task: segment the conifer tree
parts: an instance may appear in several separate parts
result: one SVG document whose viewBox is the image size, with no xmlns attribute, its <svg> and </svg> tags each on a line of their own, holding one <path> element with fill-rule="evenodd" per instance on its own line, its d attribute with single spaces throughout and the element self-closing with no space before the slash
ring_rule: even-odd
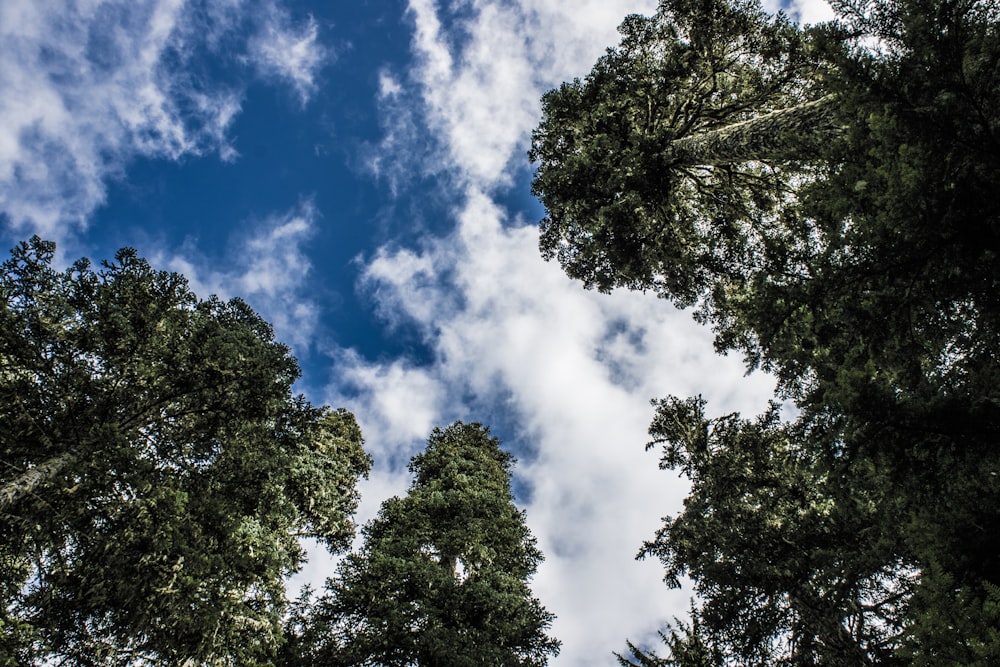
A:
<svg viewBox="0 0 1000 667">
<path fill-rule="evenodd" d="M 315 407 L 290 391 L 299 370 L 287 347 L 274 340 L 272 328 L 242 301 L 199 300 L 179 274 L 155 270 L 129 248 L 95 269 L 86 259 L 61 272 L 52 267 L 55 244 L 36 238 L 17 247 L 0 269 L 0 538 L 0 665 L 52 664 L 99 665 L 267 665 L 280 643 L 285 603 L 284 578 L 301 565 L 300 536 L 311 535 L 335 550 L 346 549 L 352 536 L 356 480 L 369 469 L 358 426 L 350 412 Z"/>
<path fill-rule="evenodd" d="M 803 29 L 763 13 L 756 0 L 663 0 L 655 17 L 627 17 L 621 44 L 602 57 L 588 76 L 547 94 L 531 153 L 540 165 L 534 188 L 549 213 L 541 225 L 541 251 L 590 288 L 650 290 L 682 307 L 696 306 L 695 317 L 713 328 L 717 350 L 743 352 L 749 366 L 776 374 L 780 399 L 794 401 L 799 418 L 786 429 L 727 428 L 688 459 L 666 456 L 667 466 L 685 469 L 694 484 L 684 514 L 669 522 L 644 553 L 664 558 L 670 576 L 687 572 L 704 595 L 688 634 L 667 636 L 680 649 L 709 642 L 735 664 L 991 664 L 1000 659 L 996 605 L 1000 576 L 1000 383 L 1000 195 L 1000 4 L 995 0 L 836 0 L 837 21 Z M 757 471 L 743 460 L 753 443 L 777 447 Z M 796 529 L 796 522 L 822 504 L 831 511 Z M 803 491 L 802 474 L 825 497 L 820 504 Z M 724 513 L 732 514 L 731 527 L 720 530 L 711 523 Z M 814 528 L 845 538 L 827 545 Z M 661 406 L 653 431 L 664 426 L 663 414 L 678 414 Z M 766 498 L 755 495 L 756 482 L 770 484 Z M 872 548 L 847 539 L 864 533 Z M 758 545 L 776 539 L 775 548 L 754 552 Z M 791 527 L 774 537 L 773 525 Z"/>
<path fill-rule="evenodd" d="M 317 603 L 301 607 L 300 626 L 292 635 L 289 664 L 406 667 L 539 667 L 558 652 L 559 642 L 545 634 L 553 618 L 531 594 L 528 583 L 542 557 L 525 523 L 524 515 L 513 503 L 510 485 L 512 458 L 482 425 L 458 423 L 432 432 L 426 450 L 412 459 L 409 468 L 415 477 L 406 496 L 387 499 L 376 518 L 363 528 L 364 546 L 344 559 Z"/>
<path fill-rule="evenodd" d="M 807 174 L 795 165 L 815 156 L 839 129 L 836 103 L 822 75 L 826 66 L 815 38 L 781 16 L 768 16 L 755 0 L 663 0 L 654 16 L 629 15 L 621 25 L 622 43 L 605 54 L 584 79 L 567 82 L 542 97 L 543 119 L 533 134 L 530 158 L 539 165 L 532 189 L 547 210 L 541 223 L 540 246 L 544 258 L 557 258 L 568 275 L 605 292 L 616 287 L 654 290 L 686 306 L 697 301 L 711 277 L 727 273 L 744 258 L 750 225 L 773 221 L 786 204 L 791 189 Z"/>
</svg>

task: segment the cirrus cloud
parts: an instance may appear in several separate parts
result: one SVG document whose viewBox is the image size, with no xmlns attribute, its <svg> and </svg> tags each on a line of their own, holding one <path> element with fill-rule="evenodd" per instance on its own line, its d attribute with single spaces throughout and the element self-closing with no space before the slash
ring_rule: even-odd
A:
<svg viewBox="0 0 1000 667">
<path fill-rule="evenodd" d="M 224 67 L 227 54 L 252 52 L 256 76 L 289 81 L 303 104 L 315 86 L 313 78 L 325 55 L 316 38 L 316 25 L 310 18 L 300 29 L 273 0 L 229 0 L 211 3 L 194 0 L 105 0 L 101 1 L 9 0 L 0 4 L 0 90 L 0 128 L 0 219 L 15 233 L 33 232 L 58 239 L 86 227 L 93 212 L 104 203 L 108 181 L 123 177 L 130 162 L 137 158 L 172 160 L 214 154 L 226 161 L 239 157 L 226 135 L 240 109 L 245 84 L 216 80 L 191 54 L 207 52 Z"/>
<path fill-rule="evenodd" d="M 607 45 L 617 42 L 616 26 L 627 13 L 653 11 L 656 3 L 642 0 L 607 2 L 534 0 L 445 3 L 411 0 L 407 8 L 414 25 L 414 65 L 406 72 L 382 73 L 385 138 L 371 160 L 396 190 L 405 188 L 415 172 L 440 178 L 452 204 L 447 213 L 453 231 L 414 248 L 384 247 L 366 260 L 361 285 L 390 327 L 416 330 L 427 348 L 432 361 L 367 360 L 355 354 L 341 355 L 339 368 L 352 382 L 331 386 L 330 395 L 357 412 L 377 462 L 373 487 L 385 493 L 405 491 L 398 461 L 422 448 L 427 424 L 444 424 L 456 419 L 492 421 L 504 432 L 506 445 L 522 457 L 514 481 L 531 527 L 547 557 L 534 580 L 534 591 L 557 618 L 553 631 L 565 644 L 554 664 L 580 666 L 608 664 L 627 637 L 643 643 L 670 617 L 686 612 L 686 593 L 665 590 L 657 562 L 634 563 L 634 554 L 667 514 L 678 509 L 688 486 L 681 480 L 657 469 L 656 456 L 642 449 L 652 412 L 648 400 L 668 394 L 706 396 L 713 411 L 759 413 L 773 394 L 773 380 L 760 374 L 746 378 L 741 360 L 716 356 L 709 333 L 683 313 L 649 295 L 621 292 L 608 295 L 587 292 L 537 255 L 537 228 L 507 208 L 505 197 L 523 186 L 529 171 L 524 157 L 543 91 L 588 71 Z M 420 420 L 407 423 L 402 405 L 419 405 Z M 363 515 L 371 515 L 382 497 L 365 496 Z"/>
<path fill-rule="evenodd" d="M 310 283 L 312 266 L 306 251 L 306 245 L 315 232 L 320 215 L 311 200 L 305 200 L 293 208 L 272 214 L 259 221 L 248 221 L 249 231 L 232 239 L 231 246 L 222 258 L 207 256 L 199 250 L 197 240 L 192 238 L 179 249 L 162 249 L 149 257 L 152 264 L 184 275 L 195 293 L 202 299 L 214 294 L 225 300 L 237 296 L 244 299 L 274 327 L 277 339 L 286 342 L 299 354 L 304 354 L 315 342 L 319 327 L 320 305 L 309 295 L 315 291 Z"/>
</svg>

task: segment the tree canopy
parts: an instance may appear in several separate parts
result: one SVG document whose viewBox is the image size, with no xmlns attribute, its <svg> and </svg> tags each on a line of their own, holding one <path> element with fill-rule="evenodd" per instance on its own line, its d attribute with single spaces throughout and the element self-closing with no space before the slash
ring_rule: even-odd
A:
<svg viewBox="0 0 1000 667">
<path fill-rule="evenodd" d="M 545 258 L 557 258 L 569 275 L 605 292 L 616 287 L 654 289 L 684 305 L 696 302 L 712 277 L 737 272 L 750 254 L 754 224 L 774 224 L 800 174 L 793 168 L 776 169 L 774 160 L 812 156 L 835 125 L 816 45 L 796 26 L 782 16 L 767 16 L 753 0 L 664 0 L 654 17 L 629 16 L 620 27 L 623 42 L 600 59 L 586 78 L 566 83 L 543 96 L 543 119 L 533 135 L 530 157 L 539 164 L 533 188 L 548 213 L 541 223 L 541 249 Z"/>
<path fill-rule="evenodd" d="M 384 501 L 377 517 L 363 528 L 364 547 L 346 557 L 316 603 L 305 599 L 298 621 L 297 641 L 288 664 L 405 667 L 539 667 L 558 652 L 559 642 L 545 634 L 553 618 L 531 594 L 528 583 L 542 557 L 511 495 L 510 484 L 512 457 L 501 449 L 499 440 L 480 424 L 458 422 L 431 434 L 426 450 L 412 459 L 409 467 L 414 476 L 408 495 Z"/>
<path fill-rule="evenodd" d="M 806 30 L 763 12 L 754 0 L 664 0 L 654 17 L 628 17 L 622 26 L 623 42 L 602 57 L 588 76 L 549 92 L 543 99 L 543 120 L 534 133 L 531 157 L 539 163 L 533 189 L 547 209 L 539 240 L 544 257 L 557 258 L 568 273 L 589 287 L 652 290 L 682 306 L 699 304 L 698 316 L 716 330 L 719 350 L 741 350 L 751 363 L 777 372 L 788 390 L 803 393 L 821 367 L 864 366 L 870 353 L 904 380 L 915 374 L 910 359 L 924 358 L 925 372 L 958 355 L 966 359 L 995 335 L 996 196 L 997 10 L 993 2 L 920 1 L 835 3 L 844 20 Z M 720 145 L 709 163 L 677 158 L 676 144 L 728 132 L 738 140 Z M 738 129 L 750 126 L 764 134 L 748 143 L 777 142 L 777 150 L 749 150 Z M 926 333 L 914 350 L 910 328 Z M 820 116 L 799 113 L 804 109 L 824 110 Z M 832 332 L 856 332 L 855 340 Z M 877 39 L 879 51 L 863 46 Z"/>
<path fill-rule="evenodd" d="M 737 414 L 708 419 L 702 398 L 682 400 L 672 397 L 657 402 L 649 447 L 662 447 L 661 468 L 679 470 L 692 484 L 681 515 L 666 518 L 656 537 L 645 545 L 640 556 L 655 556 L 665 564 L 667 584 L 678 587 L 682 576 L 689 576 L 702 603 L 693 610 L 693 623 L 667 638 L 673 652 L 691 653 L 692 644 L 702 645 L 704 654 L 718 655 L 717 663 L 746 665 L 805 664 L 853 665 L 892 664 L 904 631 L 906 606 L 917 580 L 915 560 L 906 556 L 905 536 L 890 527 L 906 520 L 906 510 L 885 489 L 886 478 L 867 461 L 831 463 L 794 424 L 781 423 L 777 404 L 756 420 L 743 420 Z M 688 655 L 678 665 L 699 664 Z"/>
<path fill-rule="evenodd" d="M 541 226 L 541 251 L 588 287 L 650 290 L 682 307 L 695 306 L 695 317 L 715 330 L 717 350 L 742 352 L 750 368 L 761 367 L 777 375 L 780 398 L 793 400 L 797 417 L 790 423 L 704 417 L 700 401 L 660 403 L 651 433 L 665 448 L 664 465 L 682 470 L 694 484 L 683 514 L 670 520 L 643 553 L 665 561 L 669 582 L 686 573 L 702 597 L 690 622 L 664 635 L 679 664 L 702 664 L 715 654 L 732 664 L 991 664 L 1000 653 L 997 633 L 1000 436 L 1000 301 L 1000 6 L 993 0 L 844 0 L 832 3 L 839 19 L 823 26 L 796 27 L 780 16 L 767 16 L 754 0 L 662 0 L 655 16 L 626 18 L 621 44 L 602 57 L 588 76 L 547 94 L 530 155 L 539 163 L 534 188 L 548 212 Z M 661 660 L 636 649 L 637 665 Z"/>
<path fill-rule="evenodd" d="M 96 269 L 82 259 L 63 272 L 52 268 L 54 244 L 36 238 L 15 248 L 0 277 L 0 447 L 0 664 L 39 664 L 62 660 L 78 665 L 166 664 L 265 665 L 279 645 L 285 604 L 284 577 L 299 568 L 303 554 L 298 538 L 310 534 L 334 549 L 346 548 L 354 531 L 349 517 L 356 505 L 355 482 L 369 467 L 358 426 L 349 412 L 314 407 L 290 390 L 299 368 L 286 347 L 275 341 L 270 326 L 240 300 L 197 299 L 180 275 L 154 270 L 130 248 Z"/>
</svg>

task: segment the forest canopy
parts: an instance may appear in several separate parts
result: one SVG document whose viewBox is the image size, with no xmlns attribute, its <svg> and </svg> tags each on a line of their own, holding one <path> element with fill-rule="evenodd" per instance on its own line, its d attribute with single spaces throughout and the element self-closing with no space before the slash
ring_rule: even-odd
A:
<svg viewBox="0 0 1000 667">
<path fill-rule="evenodd" d="M 682 476 L 687 496 L 637 550 L 660 564 L 666 586 L 693 590 L 690 612 L 662 629 L 662 647 L 622 639 L 622 665 L 1000 665 L 1000 138 L 1000 2 L 996 0 L 833 0 L 834 21 L 808 27 L 763 9 L 759 0 L 661 0 L 654 15 L 625 17 L 620 38 L 585 75 L 546 93 L 531 144 L 535 193 L 547 211 L 539 229 L 539 252 L 607 300 L 623 289 L 649 292 L 690 313 L 710 331 L 719 354 L 737 354 L 778 381 L 769 406 L 758 416 L 724 412 L 700 395 L 653 399 L 647 448 L 658 452 L 660 468 Z M 0 665 L 64 665 L 543 667 L 562 646 L 549 632 L 554 618 L 530 588 L 543 556 L 510 489 L 515 460 L 484 425 L 459 421 L 431 432 L 424 450 L 411 459 L 408 491 L 387 500 L 354 540 L 359 481 L 373 466 L 355 416 L 294 393 L 300 365 L 266 321 L 241 299 L 198 298 L 182 275 L 155 269 L 130 248 L 95 266 L 84 259 L 60 269 L 54 244 L 36 237 L 15 247 L 0 274 Z M 290 601 L 286 586 L 305 561 L 304 537 L 335 554 L 328 581 Z"/>
<path fill-rule="evenodd" d="M 300 538 L 310 535 L 336 552 L 349 546 L 358 496 L 354 485 L 370 468 L 358 426 L 350 412 L 314 406 L 290 389 L 300 370 L 286 347 L 274 340 L 271 327 L 240 300 L 197 299 L 179 274 L 155 270 L 129 248 L 97 267 L 82 259 L 63 272 L 53 268 L 55 244 L 35 238 L 16 247 L 0 274 L 0 448 L 0 664 L 122 665 L 127 664 L 264 664 L 282 642 L 286 576 L 299 568 L 303 554 Z"/>
<path fill-rule="evenodd" d="M 554 617 L 532 595 L 528 582 L 543 558 L 512 495 L 513 458 L 484 425 L 457 423 L 432 433 L 425 451 L 411 459 L 414 481 L 406 498 L 392 497 L 363 531 L 365 547 L 344 557 L 323 594 L 288 602 L 287 580 L 304 562 L 303 538 L 313 538 L 335 555 L 351 546 L 360 479 L 372 464 L 352 413 L 315 406 L 290 391 L 300 369 L 286 346 L 274 340 L 271 327 L 241 300 L 197 299 L 181 275 L 154 269 L 130 248 L 96 268 L 83 259 L 63 271 L 54 269 L 55 245 L 36 237 L 16 247 L 0 269 L 0 294 L 5 301 L 0 333 L 0 664 L 285 666 L 350 665 L 543 667 L 561 644 L 546 633 Z"/>
<path fill-rule="evenodd" d="M 669 585 L 688 575 L 700 597 L 691 618 L 664 635 L 671 656 L 661 659 L 632 646 L 634 664 L 988 664 L 1000 658 L 998 532 L 1000 403 L 1000 255 L 1000 7 L 990 0 L 862 0 L 831 3 L 839 17 L 830 23 L 804 27 L 763 11 L 755 0 L 662 0 L 655 15 L 625 18 L 620 46 L 609 49 L 588 75 L 547 93 L 530 155 L 539 168 L 532 188 L 548 212 L 541 224 L 540 251 L 589 288 L 650 290 L 681 307 L 695 306 L 695 317 L 714 330 L 717 350 L 741 352 L 751 369 L 761 367 L 778 376 L 778 401 L 790 401 L 797 417 L 786 424 L 775 409 L 755 420 L 708 416 L 701 398 L 658 400 L 650 445 L 663 448 L 662 467 L 680 470 L 693 484 L 681 515 L 670 518 L 641 554 L 662 559 Z"/>
</svg>

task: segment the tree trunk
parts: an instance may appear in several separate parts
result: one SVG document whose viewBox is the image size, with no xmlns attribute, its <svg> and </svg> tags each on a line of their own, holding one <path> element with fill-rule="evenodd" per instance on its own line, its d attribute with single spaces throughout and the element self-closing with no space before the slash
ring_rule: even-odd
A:
<svg viewBox="0 0 1000 667">
<path fill-rule="evenodd" d="M 441 566 L 447 573 L 453 577 L 457 575 L 457 562 L 458 558 L 457 555 L 447 554 L 442 554 L 440 562 Z"/>
<path fill-rule="evenodd" d="M 0 486 L 0 512 L 5 512 L 23 498 L 31 493 L 39 486 L 53 479 L 61 472 L 77 461 L 75 455 L 70 452 L 65 452 L 41 463 L 29 469 L 16 478 Z"/>
<path fill-rule="evenodd" d="M 823 98 L 772 112 L 756 118 L 675 140 L 669 144 L 674 162 L 679 165 L 722 165 L 750 161 L 787 160 L 802 159 L 816 152 L 822 144 L 841 131 L 836 121 L 836 96 L 828 95 Z"/>
</svg>

